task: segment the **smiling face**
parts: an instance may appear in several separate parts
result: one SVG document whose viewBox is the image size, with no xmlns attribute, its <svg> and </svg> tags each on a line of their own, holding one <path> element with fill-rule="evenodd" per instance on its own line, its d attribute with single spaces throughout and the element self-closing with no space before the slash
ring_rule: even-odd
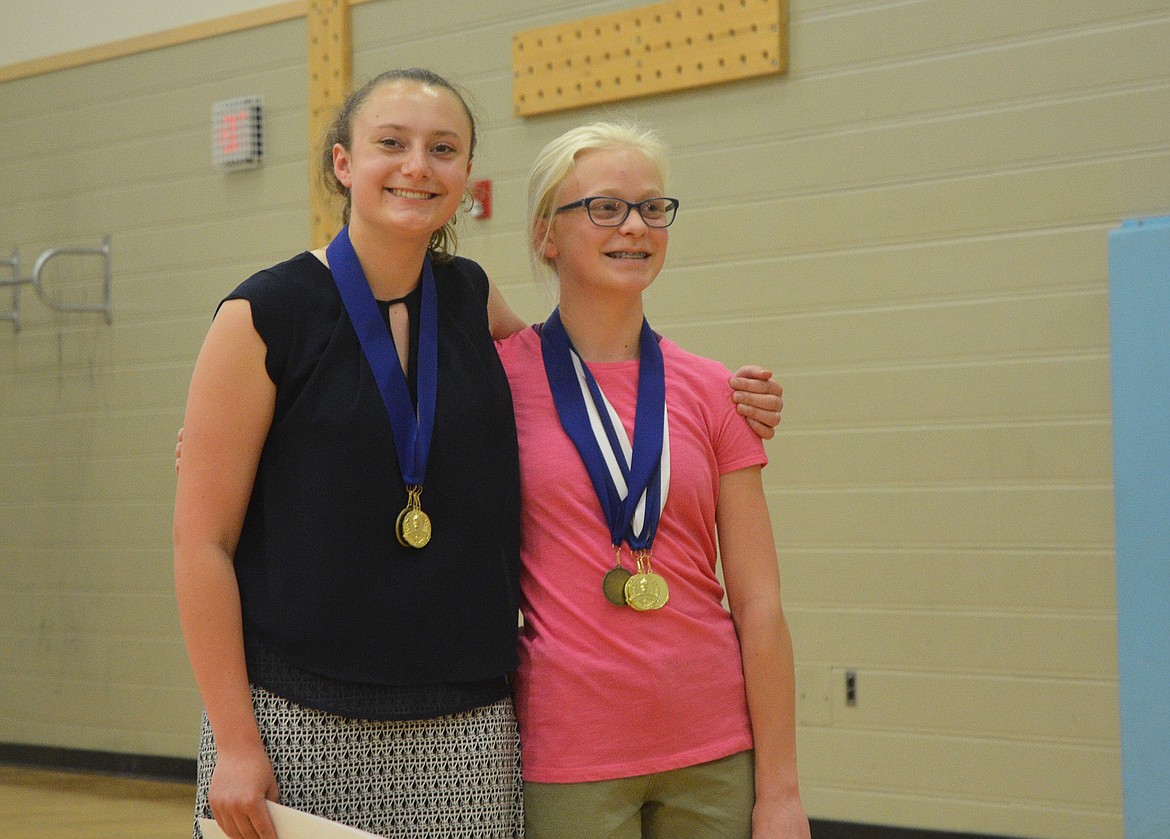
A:
<svg viewBox="0 0 1170 839">
<path fill-rule="evenodd" d="M 409 80 L 393 80 L 372 90 L 353 118 L 351 147 L 336 143 L 333 148 L 334 172 L 339 182 L 350 191 L 350 232 L 426 240 L 454 216 L 464 195 L 471 167 L 471 122 L 461 102 L 452 91 L 423 85 Z"/>
<path fill-rule="evenodd" d="M 627 295 L 639 294 L 650 285 L 663 267 L 668 241 L 668 229 L 648 227 L 634 209 L 619 227 L 600 227 L 591 222 L 585 209 L 581 207 L 556 214 L 543 245 L 543 255 L 553 263 L 560 283 L 562 298 L 585 292 Z M 574 168 L 564 180 L 557 194 L 556 205 L 561 206 L 587 197 L 604 196 L 620 198 L 633 203 L 663 195 L 664 185 L 658 168 L 640 150 L 621 147 L 586 151 L 576 157 Z"/>
</svg>

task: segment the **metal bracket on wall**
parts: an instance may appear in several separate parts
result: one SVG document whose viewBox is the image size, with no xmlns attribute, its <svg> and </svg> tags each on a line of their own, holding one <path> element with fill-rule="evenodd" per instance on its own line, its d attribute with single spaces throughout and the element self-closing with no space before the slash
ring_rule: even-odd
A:
<svg viewBox="0 0 1170 839">
<path fill-rule="evenodd" d="M 14 249 L 10 259 L 0 259 L 0 264 L 11 266 L 11 279 L 0 279 L 0 286 L 11 286 L 13 290 L 13 307 L 11 312 L 0 312 L 0 319 L 12 321 L 16 333 L 21 330 L 20 285 L 31 284 L 37 295 L 50 310 L 61 312 L 86 313 L 102 313 L 107 324 L 112 323 L 112 301 L 111 290 L 112 280 L 110 250 L 111 237 L 106 234 L 100 247 L 56 247 L 45 250 L 35 261 L 31 276 L 21 277 L 19 249 Z M 78 256 L 100 256 L 103 263 L 103 298 L 101 303 L 88 304 L 64 303 L 53 299 L 46 294 L 42 281 L 42 275 L 46 265 L 50 260 L 63 255 Z"/>
</svg>

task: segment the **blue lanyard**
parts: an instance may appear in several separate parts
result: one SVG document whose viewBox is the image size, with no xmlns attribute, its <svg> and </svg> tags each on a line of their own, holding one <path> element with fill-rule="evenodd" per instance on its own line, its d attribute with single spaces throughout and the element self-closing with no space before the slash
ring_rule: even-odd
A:
<svg viewBox="0 0 1170 839">
<path fill-rule="evenodd" d="M 655 536 L 663 502 L 662 475 L 665 411 L 665 381 L 663 356 L 656 337 L 644 318 L 640 338 L 640 359 L 634 433 L 630 462 L 626 462 L 604 397 L 594 377 L 578 357 L 564 328 L 557 308 L 541 328 L 541 349 L 547 379 L 563 429 L 575 445 L 593 485 L 615 547 L 627 542 L 633 551 L 649 550 Z M 612 451 L 626 485 L 624 497 L 609 468 L 601 448 L 602 437 Z M 602 432 L 595 430 L 580 382 L 583 375 Z M 644 525 L 638 532 L 633 526 L 635 512 L 644 494 Z"/>
<path fill-rule="evenodd" d="M 417 375 L 417 415 L 412 403 L 405 375 L 399 362 L 392 337 L 382 316 L 351 242 L 347 226 L 342 228 L 326 249 L 329 267 L 387 410 L 402 477 L 406 485 L 421 487 L 425 474 L 434 424 L 437 394 L 438 358 L 437 294 L 429 253 L 424 259 L 421 281 Z"/>
</svg>

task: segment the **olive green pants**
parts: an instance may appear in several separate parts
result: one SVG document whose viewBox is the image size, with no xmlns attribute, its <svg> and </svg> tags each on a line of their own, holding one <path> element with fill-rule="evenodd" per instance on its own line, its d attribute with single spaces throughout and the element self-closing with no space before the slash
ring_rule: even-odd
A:
<svg viewBox="0 0 1170 839">
<path fill-rule="evenodd" d="M 710 839 L 750 839 L 754 792 L 754 764 L 752 751 L 745 751 L 719 760 L 665 772 L 613 780 L 575 783 L 524 783 L 525 831 L 526 839 Z"/>
</svg>

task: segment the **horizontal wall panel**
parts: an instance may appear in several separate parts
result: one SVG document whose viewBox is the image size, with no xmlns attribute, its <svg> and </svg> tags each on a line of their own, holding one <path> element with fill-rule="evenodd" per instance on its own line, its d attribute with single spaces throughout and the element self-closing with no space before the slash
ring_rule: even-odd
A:
<svg viewBox="0 0 1170 839">
<path fill-rule="evenodd" d="M 221 80 L 188 85 L 179 90 L 154 91 L 132 96 L 120 90 L 108 97 L 91 98 L 71 112 L 39 114 L 13 121 L 13 126 L 38 144 L 29 159 L 35 165 L 31 172 L 6 163 L 0 163 L 0 171 L 11 169 L 12 177 L 27 178 L 38 173 L 50 184 L 59 184 L 62 176 L 70 173 L 102 185 L 121 181 L 146 182 L 176 178 L 211 165 L 212 133 L 212 106 L 218 101 L 253 94 L 263 97 L 265 141 L 265 159 L 303 159 L 305 153 L 303 119 L 306 107 L 304 86 L 300 91 L 286 86 L 291 73 L 305 85 L 299 66 L 292 64 L 256 74 L 244 74 L 226 84 Z M 83 147 L 72 148 L 70 132 L 79 124 L 92 125 L 92 133 Z M 118 108 L 119 120 L 107 119 L 110 108 Z M 109 158 L 110 162 L 97 169 L 97 163 Z"/>
<path fill-rule="evenodd" d="M 994 111 L 943 115 L 929 120 L 880 123 L 862 131 L 853 130 L 743 143 L 730 138 L 737 151 L 712 168 L 711 161 L 697 151 L 677 155 L 671 168 L 671 192 L 684 200 L 684 207 L 753 202 L 775 197 L 905 182 L 920 182 L 995 169 L 1018 170 L 1165 145 L 1165 127 L 1160 115 L 1170 112 L 1170 87 L 1158 89 L 1110 91 L 1086 98 L 1021 104 Z M 764 166 L 774 170 L 781 189 L 757 176 Z M 1103 126 L 1098 132 L 1079 130 L 1087 123 Z"/>
<path fill-rule="evenodd" d="M 1105 292 L 1095 290 L 948 303 L 937 303 L 836 312 L 796 317 L 742 319 L 735 325 L 740 334 L 739 349 L 749 358 L 773 357 L 780 347 L 784 364 L 796 368 L 813 366 L 842 367 L 963 362 L 1001 358 L 1060 356 L 1107 351 L 1109 330 Z M 672 331 L 701 354 L 724 341 L 727 323 L 707 323 L 682 326 Z"/>
<path fill-rule="evenodd" d="M 165 496 L 152 502 L 98 504 L 88 501 L 80 511 L 76 505 L 64 504 L 21 506 L 15 508 L 21 515 L 26 527 L 41 535 L 37 542 L 50 547 L 57 546 L 62 553 L 88 549 L 92 546 L 101 549 L 124 545 L 139 547 L 170 544 L 173 509 L 173 499 Z M 150 604 L 148 611 L 157 608 L 157 604 Z M 162 562 L 166 562 L 166 552 L 162 552 Z"/>
<path fill-rule="evenodd" d="M 1047 420 L 1109 416 L 1109 391 L 1108 370 L 1102 363 L 1107 353 L 1062 359 L 1017 360 L 971 364 L 806 370 L 788 368 L 783 378 L 785 389 L 784 421 L 796 427 L 841 428 L 856 426 L 893 426 L 949 423 L 999 424 L 1006 421 Z M 776 356 L 755 359 L 778 370 L 786 369 L 782 353 Z"/>
<path fill-rule="evenodd" d="M 107 637 L 156 637 L 156 626 L 161 615 L 177 621 L 177 609 L 173 593 L 144 595 L 133 592 L 103 595 L 68 592 L 25 592 L 17 603 L 0 615 L 0 632 L 11 634 L 26 634 L 34 631 L 48 637 L 69 636 L 91 630 Z"/>
<path fill-rule="evenodd" d="M 1115 749 L 1120 733 L 1118 716 L 1113 709 L 1117 702 L 1117 685 L 1110 680 L 1039 678 L 1031 676 L 993 676 L 871 670 L 856 671 L 857 705 L 846 706 L 843 667 L 832 669 L 832 724 L 834 728 L 884 732 L 903 730 L 907 715 L 913 717 L 915 733 L 963 737 L 976 730 L 984 737 L 1001 740 L 1048 741 Z"/>
<path fill-rule="evenodd" d="M 817 549 L 790 546 L 783 522 L 780 526 L 780 569 L 788 604 L 808 609 L 877 610 L 980 610 L 1015 613 L 1113 614 L 1116 608 L 1115 566 L 1111 546 L 1104 546 L 1096 552 L 1082 549 L 996 549 L 983 545 L 973 548 L 942 549 L 910 545 L 845 548 L 837 546 Z"/>
<path fill-rule="evenodd" d="M 304 171 L 303 109 L 278 110 L 265 99 L 263 119 L 264 133 L 263 162 L 259 171 L 223 172 L 213 167 L 211 135 L 211 105 L 214 100 L 207 99 L 206 114 L 188 128 L 164 137 L 144 137 L 139 133 L 129 137 L 92 145 L 83 152 L 71 156 L 67 165 L 55 164 L 49 154 L 37 166 L 17 169 L 7 173 L 7 183 L 22 194 L 27 204 L 59 201 L 82 192 L 98 197 L 109 196 L 122 209 L 133 209 L 130 199 L 124 200 L 118 196 L 134 187 L 150 187 L 163 198 L 188 200 L 192 179 L 210 179 L 214 190 L 217 181 L 223 185 L 250 184 L 262 177 L 290 181 L 289 187 L 299 186 L 300 177 L 289 177 L 283 166 L 291 164 L 299 173 Z M 251 193 L 249 189 L 237 191 L 242 199 Z M 165 178 L 159 178 L 158 172 L 166 172 Z M 142 114 L 142 119 L 149 120 L 150 114 Z"/>
<path fill-rule="evenodd" d="M 106 208 L 117 205 L 120 209 L 115 230 L 178 225 L 195 218 L 204 218 L 212 208 L 232 206 L 233 199 L 245 201 L 244 207 L 235 207 L 238 212 L 262 213 L 270 209 L 286 207 L 303 193 L 307 180 L 302 163 L 266 165 L 258 169 L 233 174 L 230 178 L 208 164 L 205 175 L 189 177 L 186 181 L 168 184 L 166 189 L 159 189 L 157 184 L 143 184 L 75 196 L 70 210 L 78 218 L 102 218 Z M 32 215 L 57 202 L 47 197 L 28 204 L 27 209 Z M 200 148 L 191 152 L 202 155 L 205 150 Z"/>
<path fill-rule="evenodd" d="M 937 610 L 878 611 L 873 609 L 843 610 L 809 609 L 790 604 L 786 609 L 799 660 L 856 668 L 862 681 L 867 668 L 882 670 L 913 670 L 952 674 L 1011 676 L 1026 673 L 1035 676 L 1086 679 L 1113 679 L 1116 668 L 1116 620 L 1111 616 L 1022 614 L 1005 612 L 968 613 Z M 909 714 L 905 721 L 909 728 L 917 721 Z"/>
<path fill-rule="evenodd" d="M 788 492 L 770 488 L 767 493 L 775 529 L 786 544 L 797 547 L 866 546 L 890 548 L 907 545 L 941 548 L 989 547 L 1046 549 L 1109 548 L 1113 542 L 1112 493 L 1110 487 L 959 487 L 902 489 L 858 488 L 847 491 Z"/>
<path fill-rule="evenodd" d="M 67 372 L 59 370 L 53 378 L 45 378 L 35 385 L 21 386 L 24 398 L 6 400 L 14 420 L 23 417 L 45 417 L 49 414 L 91 412 L 102 414 L 119 411 L 129 404 L 139 410 L 167 407 L 174 407 L 176 397 L 185 400 L 188 382 L 176 381 L 174 375 L 166 375 L 165 368 L 113 368 L 107 365 L 102 368 L 100 374 L 80 366 Z M 38 402 L 31 398 L 40 396 L 44 401 Z"/>
<path fill-rule="evenodd" d="M 185 649 L 180 639 L 99 635 L 94 632 L 45 634 L 11 632 L 3 636 L 4 643 L 14 654 L 13 660 L 25 662 L 21 667 L 6 675 L 21 675 L 46 681 L 63 680 L 87 683 L 123 684 L 127 686 L 161 684 L 177 680 L 176 675 L 189 670 Z"/>
<path fill-rule="evenodd" d="M 193 363 L 192 347 L 197 352 L 210 326 L 217 303 L 208 299 L 202 311 L 190 312 L 192 316 L 181 320 L 146 320 L 141 317 L 132 318 L 129 313 L 109 326 L 101 322 L 88 326 L 78 323 L 62 323 L 54 332 L 22 330 L 18 373 L 15 379 L 17 388 L 26 390 L 0 397 L 0 404 L 10 404 L 18 400 L 36 403 L 27 397 L 47 397 L 52 389 L 63 396 L 65 392 L 60 385 L 63 371 L 88 373 L 90 388 L 99 378 L 92 370 L 98 361 L 114 360 L 125 369 L 133 368 L 157 374 L 159 388 L 172 388 L 175 368 Z M 219 297 L 226 296 L 243 278 L 226 280 Z M 175 349 L 159 352 L 151 347 L 164 347 L 172 341 Z"/>
<path fill-rule="evenodd" d="M 1077 839 L 1095 839 L 1122 836 L 1121 815 L 1115 808 L 1078 805 L 1054 806 L 1050 803 L 1014 802 L 1008 809 L 995 799 L 974 799 L 951 796 L 937 796 L 916 792 L 904 794 L 819 784 L 801 792 L 803 803 L 813 818 L 822 813 L 833 813 L 833 820 L 850 823 L 905 827 L 949 833 L 960 832 L 989 836 Z"/>
<path fill-rule="evenodd" d="M 295 19 L 160 49 L 150 50 L 96 64 L 52 72 L 6 83 L 5 91 L 13 91 L 11 118 L 33 117 L 46 110 L 44 102 L 52 102 L 53 110 L 65 113 L 92 105 L 95 99 L 128 99 L 144 95 L 184 89 L 190 85 L 210 83 L 230 84 L 234 78 L 274 67 L 303 68 L 307 54 L 306 26 L 303 19 Z M 118 85 L 95 86 L 91 82 L 95 79 L 115 78 Z M 36 97 L 25 97 L 20 93 L 34 89 L 46 97 L 39 105 Z"/>
<path fill-rule="evenodd" d="M 195 315 L 209 319 L 216 303 L 228 292 L 253 273 L 309 247 L 307 215 L 290 206 L 258 213 L 246 213 L 226 200 L 213 219 L 205 218 L 182 224 L 155 224 L 119 232 L 114 242 L 114 258 L 146 283 L 142 296 L 167 299 L 180 280 L 197 271 L 191 290 L 177 289 L 178 301 L 185 303 L 184 293 L 200 292 L 203 300 L 210 301 L 212 307 L 193 312 L 187 305 L 173 307 L 172 316 Z M 115 274 L 115 307 L 118 303 L 118 280 Z M 209 241 L 219 245 L 213 252 L 208 250 Z M 173 246 L 160 247 L 160 239 Z M 307 202 L 307 185 L 302 194 Z"/>
<path fill-rule="evenodd" d="M 1170 150 L 1160 154 L 1015 173 L 997 173 L 945 182 L 932 182 L 856 192 L 833 193 L 708 210 L 699 209 L 680 217 L 672 232 L 671 253 L 678 264 L 697 259 L 744 258 L 767 252 L 802 253 L 869 246 L 881 241 L 896 243 L 933 240 L 962 235 L 1001 233 L 1010 230 L 1097 223 L 1123 215 L 1125 201 L 1153 209 L 1165 199 L 1159 192 L 1159 175 L 1170 167 Z M 1069 193 L 1069 181 L 1077 183 L 1078 189 Z"/>
<path fill-rule="evenodd" d="M 783 445 L 768 449 L 775 457 L 767 473 L 786 489 L 843 487 L 854 484 L 912 487 L 917 484 L 953 485 L 959 483 L 1017 483 L 1032 481 L 1079 483 L 1099 483 L 1111 480 L 1112 464 L 1109 455 L 1110 428 L 1108 422 L 1067 422 L 929 427 L 920 425 L 892 428 L 818 430 L 782 427 Z"/>
<path fill-rule="evenodd" d="M 1079 227 L 974 238 L 951 239 L 840 251 L 795 254 L 756 260 L 740 259 L 720 264 L 703 262 L 667 270 L 649 291 L 651 321 L 671 334 L 672 325 L 774 317 L 780 323 L 802 315 L 918 303 L 975 300 L 1064 289 L 1089 289 L 1101 293 L 1107 280 L 1106 228 Z"/>
<path fill-rule="evenodd" d="M 27 704 L 39 695 L 35 710 L 29 716 L 27 724 L 32 728 L 39 726 L 51 731 L 74 749 L 123 752 L 134 754 L 168 754 L 153 747 L 130 750 L 117 747 L 120 739 L 128 737 L 136 744 L 157 742 L 161 734 L 166 740 L 188 739 L 198 743 L 200 705 L 197 692 L 185 687 L 150 687 L 139 685 L 100 684 L 67 679 L 60 690 L 46 691 L 54 683 L 18 676 L 12 682 L 12 695 Z M 6 714 L 0 713 L 0 737 L 5 742 L 24 742 L 6 735 Z"/>
<path fill-rule="evenodd" d="M 175 404 L 156 411 L 110 411 L 99 421 L 87 426 L 78 415 L 35 415 L 19 418 L 4 418 L 0 425 L 0 435 L 5 441 L 5 451 L 0 464 L 12 463 L 54 457 L 79 458 L 124 457 L 153 459 L 159 452 L 167 460 L 161 465 L 170 469 L 178 424 L 183 416 L 182 405 Z M 169 378 L 189 378 L 189 367 L 182 372 L 175 370 Z M 28 498 L 17 493 L 13 498 Z"/>
<path fill-rule="evenodd" d="M 160 553 L 158 546 L 140 547 L 117 546 L 91 548 L 82 555 L 63 556 L 48 544 L 27 548 L 9 557 L 5 565 L 6 573 L 1 590 L 8 596 L 19 597 L 22 593 L 64 591 L 110 595 L 126 594 L 125 579 L 135 580 L 135 591 L 147 595 L 173 595 L 174 587 L 173 566 L 169 553 Z M 176 643 L 175 637 L 165 636 L 158 643 Z"/>
<path fill-rule="evenodd" d="M 150 503 L 96 505 L 91 503 L 81 506 L 60 502 L 11 505 L 0 505 L 0 544 L 8 545 L 10 549 L 20 549 L 27 545 L 40 545 L 58 548 L 64 554 L 93 547 L 104 548 L 125 545 L 134 547 L 170 545 L 173 498 Z M 147 605 L 148 611 L 157 608 L 157 602 Z"/>
<path fill-rule="evenodd" d="M 84 459 L 47 459 L 42 456 L 18 462 L 0 460 L 6 475 L 4 486 L 0 488 L 0 503 L 19 508 L 21 499 L 44 497 L 54 487 L 65 487 L 58 497 L 64 502 L 106 504 L 156 502 L 159 498 L 173 495 L 175 489 L 173 446 L 150 448 L 144 444 L 142 455 L 136 458 L 111 458 L 96 452 Z"/>
<path fill-rule="evenodd" d="M 710 169 L 735 169 L 722 144 L 766 143 L 793 136 L 814 136 L 831 131 L 855 132 L 892 122 L 912 123 L 933 118 L 1095 95 L 1102 91 L 1144 88 L 1152 82 L 1165 86 L 1164 44 L 1170 39 L 1170 17 L 1163 16 L 1142 27 L 1126 22 L 1109 29 L 1088 29 L 1075 37 L 1035 42 L 1024 41 L 997 49 L 980 49 L 921 60 L 895 61 L 876 66 L 828 67 L 816 73 L 806 64 L 804 33 L 797 24 L 793 24 L 793 64 L 788 81 L 762 80 L 687 94 L 685 108 L 668 96 L 638 102 L 636 106 L 615 113 L 647 120 L 671 139 L 676 158 L 699 152 L 709 143 L 721 151 L 709 158 Z M 615 110 L 585 110 L 574 120 L 550 121 L 546 140 L 577 123 L 614 114 Z M 703 113 L 702 141 L 694 140 L 692 113 Z M 823 23 L 829 37 L 841 18 L 836 17 Z M 917 50 L 917 46 L 892 35 L 887 41 Z M 917 12 L 933 4 L 917 3 L 910 6 Z M 526 147 L 522 144 L 511 146 L 517 156 Z M 996 140 L 1010 146 L 1015 141 L 1003 137 Z M 521 144 L 528 128 L 514 139 Z M 774 187 L 784 190 L 785 184 L 777 180 Z"/>
<path fill-rule="evenodd" d="M 1062 744 L 1039 744 L 1008 740 L 980 740 L 964 738 L 915 736 L 894 732 L 837 731 L 828 729 L 809 729 L 801 733 L 802 769 L 809 778 L 840 786 L 845 782 L 855 789 L 882 792 L 893 796 L 924 795 L 932 798 L 953 797 L 988 801 L 1009 798 L 1019 803 L 1089 811 L 1107 806 L 1117 792 L 1118 750 Z"/>
<path fill-rule="evenodd" d="M 821 0 L 799 4 L 801 16 L 808 20 L 806 47 L 809 67 L 869 65 L 891 60 L 905 60 L 906 55 L 946 55 L 1023 41 L 1052 40 L 1080 31 L 1097 32 L 1106 27 L 1122 25 L 1136 18 L 1165 16 L 1166 6 L 1159 0 L 1122 0 L 1105 4 L 1092 0 L 1062 0 L 1059 24 L 1039 13 L 1037 2 L 994 5 L 978 0 L 935 0 L 906 3 L 891 7 L 880 3 L 860 4 L 846 10 L 838 0 Z M 871 36 L 876 26 L 898 33 L 897 39 L 876 39 Z M 920 45 L 917 51 L 908 45 Z"/>
</svg>

